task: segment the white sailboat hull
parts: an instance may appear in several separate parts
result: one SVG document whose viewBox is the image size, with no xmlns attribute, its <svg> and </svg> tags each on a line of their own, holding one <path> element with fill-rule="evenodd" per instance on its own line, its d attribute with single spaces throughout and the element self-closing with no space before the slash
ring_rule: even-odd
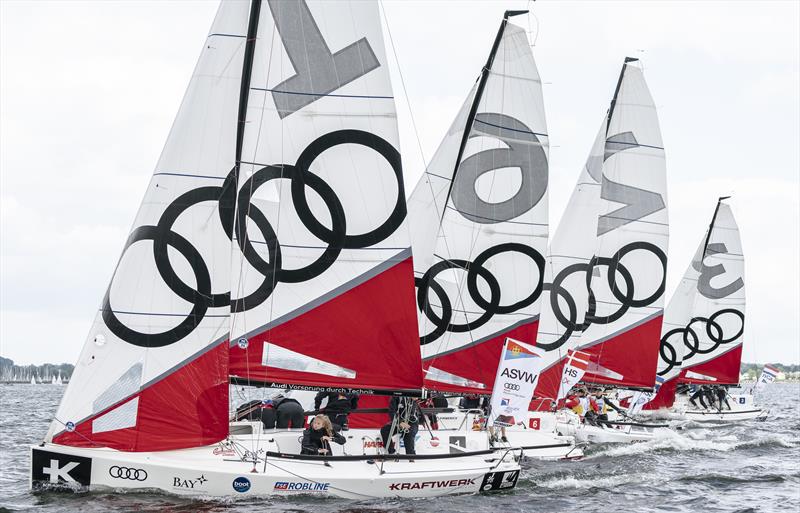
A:
<svg viewBox="0 0 800 513">
<path fill-rule="evenodd" d="M 754 420 L 765 420 L 770 410 L 758 407 L 754 402 L 753 394 L 743 393 L 745 394 L 732 394 L 728 397 L 729 411 L 726 406 L 722 409 L 693 407 L 686 396 L 678 396 L 674 407 L 650 411 L 642 411 L 640 415 L 663 419 L 702 422 L 711 422 L 715 423 Z"/>
<path fill-rule="evenodd" d="M 130 453 L 103 448 L 79 448 L 48 444 L 31 447 L 32 469 L 30 484 L 32 489 L 50 489 L 149 491 L 156 490 L 178 495 L 218 497 L 316 495 L 355 499 L 401 497 L 426 497 L 513 489 L 519 474 L 518 453 L 508 450 L 464 455 L 418 456 L 414 459 L 373 456 L 335 456 L 325 461 L 320 457 L 273 453 L 276 443 L 261 441 L 265 452 L 260 453 L 255 463 L 247 447 L 253 438 L 232 437 L 227 441 L 211 446 L 171 451 Z"/>
<path fill-rule="evenodd" d="M 524 424 L 506 428 L 506 435 L 508 442 L 501 445 L 521 449 L 525 458 L 548 460 L 578 459 L 584 456 L 582 447 L 578 446 L 574 437 L 557 434 L 555 420 L 550 413 L 529 412 L 529 417 Z M 451 444 L 463 437 L 466 441 L 468 450 L 477 450 L 490 447 L 488 433 L 484 430 L 473 430 L 473 426 L 482 426 L 482 414 L 476 412 L 456 411 L 451 413 L 437 414 L 440 429 L 432 432 L 442 440 L 449 440 Z"/>
<path fill-rule="evenodd" d="M 558 432 L 563 435 L 573 436 L 578 443 L 629 443 L 653 440 L 670 429 L 666 427 L 641 425 L 631 422 L 615 424 L 592 425 L 583 423 L 577 415 L 572 412 L 562 410 L 553 415 L 556 420 Z M 613 415 L 609 414 L 610 420 L 616 421 Z"/>
</svg>

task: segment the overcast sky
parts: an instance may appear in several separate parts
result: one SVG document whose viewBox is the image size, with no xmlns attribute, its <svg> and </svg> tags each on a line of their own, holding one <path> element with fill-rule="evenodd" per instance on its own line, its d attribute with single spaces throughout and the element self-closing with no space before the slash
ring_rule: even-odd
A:
<svg viewBox="0 0 800 513">
<path fill-rule="evenodd" d="M 550 181 L 551 230 L 555 228 L 606 109 L 625 55 L 640 57 L 659 112 L 668 165 L 671 230 L 667 292 L 671 296 L 706 227 L 718 196 L 732 194 L 731 204 L 741 228 L 746 261 L 747 317 L 744 361 L 800 362 L 800 27 L 800 2 L 548 2 L 543 0 L 531 5 L 535 15 L 516 19 L 530 34 L 542 78 L 551 148 Z M 0 8 L 0 354 L 21 363 L 74 362 L 86 336 L 176 112 L 217 7 L 217 2 L 2 2 Z M 408 116 L 413 111 L 425 159 L 430 158 L 484 62 L 504 9 L 526 8 L 529 2 L 393 2 L 384 5 L 410 102 L 406 104 L 396 67 L 393 71 L 408 191 L 422 173 L 423 161 Z"/>
</svg>

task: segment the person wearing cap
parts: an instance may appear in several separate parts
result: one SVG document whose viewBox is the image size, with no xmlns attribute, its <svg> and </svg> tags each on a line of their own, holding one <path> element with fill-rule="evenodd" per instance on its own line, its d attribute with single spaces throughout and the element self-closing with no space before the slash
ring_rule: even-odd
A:
<svg viewBox="0 0 800 513">
<path fill-rule="evenodd" d="M 304 414 L 304 410 L 302 406 L 297 400 L 287 397 L 282 393 L 278 393 L 272 396 L 272 401 L 275 409 L 276 417 L 276 426 L 278 429 L 297 428 L 303 428 L 305 423 Z"/>
</svg>

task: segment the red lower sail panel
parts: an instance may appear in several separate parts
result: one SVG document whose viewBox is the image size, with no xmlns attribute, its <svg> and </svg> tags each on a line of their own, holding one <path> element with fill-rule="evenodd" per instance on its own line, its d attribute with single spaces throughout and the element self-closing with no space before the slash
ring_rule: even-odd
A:
<svg viewBox="0 0 800 513">
<path fill-rule="evenodd" d="M 540 374 L 534 394 L 534 397 L 539 398 L 544 398 L 555 399 L 557 396 L 562 378 L 565 359 L 561 359 L 549 367 Z"/>
<path fill-rule="evenodd" d="M 423 360 L 423 367 L 426 371 L 432 367 L 439 371 L 464 379 L 473 384 L 465 386 L 425 378 L 425 386 L 430 389 L 445 392 L 450 392 L 468 394 L 491 394 L 501 356 L 502 348 L 507 337 L 526 343 L 534 344 L 538 327 L 538 320 L 522 325 L 482 342 L 443 355 L 439 355 Z"/>
<path fill-rule="evenodd" d="M 663 408 L 669 408 L 673 406 L 675 399 L 677 385 L 680 380 L 680 375 L 672 379 L 663 383 L 656 394 L 656 396 L 643 406 L 642 410 L 657 410 Z"/>
<path fill-rule="evenodd" d="M 379 429 L 389 421 L 389 417 L 387 412 L 375 413 L 359 413 L 358 410 L 369 409 L 385 409 L 389 407 L 390 396 L 364 395 L 359 398 L 358 409 L 348 416 L 348 424 L 350 428 L 374 428 Z"/>
<path fill-rule="evenodd" d="M 660 315 L 640 325 L 631 328 L 603 342 L 580 349 L 590 355 L 590 366 L 583 378 L 583 382 L 612 385 L 621 387 L 650 388 L 654 386 L 658 360 L 658 355 L 663 316 Z"/>
<path fill-rule="evenodd" d="M 77 424 L 73 431 L 64 431 L 53 438 L 53 443 L 78 447 L 107 447 L 123 451 L 134 452 L 170 450 L 202 446 L 217 442 L 228 436 L 228 340 L 202 354 L 165 377 L 148 386 L 122 403 L 116 404 Z M 131 427 L 112 429 L 114 416 L 124 411 L 126 419 L 132 419 L 136 423 Z"/>
<path fill-rule="evenodd" d="M 739 377 L 741 364 L 742 350 L 742 344 L 724 353 L 719 356 L 701 364 L 696 365 L 692 365 L 690 360 L 684 361 L 684 369 L 682 372 L 680 381 L 683 383 L 706 384 L 729 385 L 735 385 L 739 383 Z"/>
<path fill-rule="evenodd" d="M 287 383 L 300 386 L 387 390 L 406 389 L 419 390 L 422 386 L 419 343 L 414 295 L 413 267 L 410 257 L 301 314 L 283 323 L 248 336 L 248 343 L 245 349 L 235 345 L 230 350 L 230 374 L 241 379 L 264 383 Z M 285 351 L 290 351 L 299 362 L 315 362 L 305 370 L 293 369 L 286 365 Z M 285 355 L 270 365 L 270 347 L 274 347 L 277 353 L 283 349 Z"/>
</svg>

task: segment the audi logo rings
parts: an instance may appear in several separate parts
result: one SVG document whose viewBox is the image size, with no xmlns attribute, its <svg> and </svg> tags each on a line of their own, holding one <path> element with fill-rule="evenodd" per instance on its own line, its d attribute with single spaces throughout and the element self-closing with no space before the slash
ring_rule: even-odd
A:
<svg viewBox="0 0 800 513">
<path fill-rule="evenodd" d="M 664 375 L 682 362 L 692 359 L 695 355 L 712 353 L 721 345 L 737 341 L 744 331 L 744 314 L 740 311 L 733 308 L 725 308 L 717 311 L 708 317 L 693 317 L 686 327 L 673 329 L 664 334 L 660 341 L 660 359 L 667 366 L 658 372 L 659 375 Z M 722 325 L 717 322 L 718 318 L 726 314 L 731 315 L 739 319 L 740 327 L 734 334 L 726 336 Z M 678 352 L 669 339 L 679 335 L 678 341 L 682 341 L 686 349 L 683 352 L 682 357 L 678 357 Z M 696 323 L 705 323 L 705 330 L 695 331 L 692 326 Z M 709 342 L 706 346 L 701 346 L 701 337 L 704 331 Z"/>
<path fill-rule="evenodd" d="M 511 383 L 504 383 L 504 389 L 508 390 L 519 391 L 521 387 L 517 384 Z"/>
<path fill-rule="evenodd" d="M 137 481 L 141 482 L 146 480 L 148 476 L 147 472 L 143 469 L 132 468 L 121 466 L 116 466 L 116 465 L 109 468 L 109 475 L 114 478 Z"/>
</svg>

